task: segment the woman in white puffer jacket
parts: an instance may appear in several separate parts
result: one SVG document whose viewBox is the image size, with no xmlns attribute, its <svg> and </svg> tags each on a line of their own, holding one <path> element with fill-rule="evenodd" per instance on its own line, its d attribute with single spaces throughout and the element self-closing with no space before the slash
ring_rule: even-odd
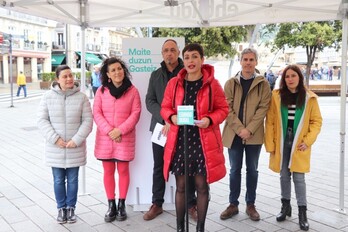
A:
<svg viewBox="0 0 348 232">
<path fill-rule="evenodd" d="M 80 91 L 79 83 L 74 82 L 74 78 L 70 67 L 66 65 L 56 67 L 56 81 L 52 82 L 51 90 L 46 93 L 41 100 L 38 112 L 38 126 L 45 139 L 45 163 L 52 168 L 54 183 L 54 191 L 57 204 L 58 212 L 57 222 L 61 224 L 66 222 L 73 223 L 77 220 L 74 212 L 77 200 L 79 167 L 86 164 L 86 139 L 92 130 L 93 122 L 92 110 L 87 96 Z"/>
</svg>

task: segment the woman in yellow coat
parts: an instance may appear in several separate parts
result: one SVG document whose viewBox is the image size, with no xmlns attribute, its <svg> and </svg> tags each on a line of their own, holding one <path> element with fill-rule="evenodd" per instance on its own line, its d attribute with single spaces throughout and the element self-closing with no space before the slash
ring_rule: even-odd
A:
<svg viewBox="0 0 348 232">
<path fill-rule="evenodd" d="M 281 212 L 276 217 L 277 221 L 284 221 L 287 216 L 291 216 L 291 207 L 290 203 L 291 193 L 291 176 L 292 176 L 295 188 L 296 197 L 299 210 L 299 223 L 301 230 L 308 230 L 309 226 L 306 212 L 307 208 L 305 174 L 310 171 L 310 166 L 311 146 L 315 141 L 321 129 L 322 123 L 322 119 L 316 95 L 304 87 L 304 78 L 299 68 L 295 65 L 289 65 L 284 70 L 281 78 L 280 89 L 273 91 L 270 107 L 266 117 L 265 138 L 265 143 L 266 151 L 270 153 L 270 157 L 269 166 L 272 171 L 280 173 L 281 198 L 282 204 Z"/>
</svg>

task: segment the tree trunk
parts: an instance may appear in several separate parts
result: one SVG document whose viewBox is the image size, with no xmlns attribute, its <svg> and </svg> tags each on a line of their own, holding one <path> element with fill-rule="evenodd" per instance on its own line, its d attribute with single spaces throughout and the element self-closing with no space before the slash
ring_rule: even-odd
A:
<svg viewBox="0 0 348 232">
<path fill-rule="evenodd" d="M 310 46 L 306 46 L 307 61 L 306 72 L 306 77 L 305 84 L 308 89 L 309 87 L 309 77 L 312 64 L 311 59 L 311 49 L 308 47 Z"/>
<path fill-rule="evenodd" d="M 308 89 L 309 87 L 309 79 L 310 75 L 311 67 L 313 63 L 315 58 L 315 54 L 317 49 L 317 46 L 306 46 L 307 61 L 306 74 L 306 85 Z"/>
</svg>

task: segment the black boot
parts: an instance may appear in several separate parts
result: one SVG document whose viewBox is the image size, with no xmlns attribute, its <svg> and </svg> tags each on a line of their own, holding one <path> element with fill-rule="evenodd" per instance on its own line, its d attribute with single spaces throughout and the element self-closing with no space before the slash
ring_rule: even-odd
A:
<svg viewBox="0 0 348 232">
<path fill-rule="evenodd" d="M 67 212 L 66 208 L 61 208 L 57 210 L 59 211 L 58 212 L 57 221 L 59 224 L 63 224 L 67 222 Z"/>
<path fill-rule="evenodd" d="M 307 215 L 306 210 L 307 212 L 307 207 L 305 206 L 301 206 L 297 207 L 299 208 L 299 222 L 300 228 L 301 230 L 308 231 L 309 229 L 309 225 L 307 219 Z"/>
<path fill-rule="evenodd" d="M 68 208 L 67 209 L 67 222 L 70 223 L 75 223 L 77 219 L 75 213 L 75 209 L 74 207 L 70 207 Z"/>
<path fill-rule="evenodd" d="M 199 221 L 198 220 L 196 228 L 196 232 L 204 232 L 205 222 Z"/>
<path fill-rule="evenodd" d="M 108 207 L 109 207 L 107 212 L 106 213 L 104 218 L 105 222 L 111 222 L 115 220 L 116 218 L 117 211 L 116 206 L 115 199 L 111 199 L 113 200 L 108 200 Z"/>
<path fill-rule="evenodd" d="M 291 216 L 292 209 L 290 204 L 290 200 L 285 199 L 281 199 L 282 204 L 281 211 L 276 217 L 276 220 L 279 221 L 284 221 L 286 218 L 286 216 L 292 217 Z"/>
<path fill-rule="evenodd" d="M 185 232 L 185 221 L 183 220 L 177 220 L 177 232 Z"/>
<path fill-rule="evenodd" d="M 126 207 L 125 204 L 125 199 L 119 199 L 118 204 L 118 210 L 116 216 L 116 220 L 118 221 L 122 221 L 126 220 L 127 216 L 127 214 L 125 208 Z"/>
</svg>

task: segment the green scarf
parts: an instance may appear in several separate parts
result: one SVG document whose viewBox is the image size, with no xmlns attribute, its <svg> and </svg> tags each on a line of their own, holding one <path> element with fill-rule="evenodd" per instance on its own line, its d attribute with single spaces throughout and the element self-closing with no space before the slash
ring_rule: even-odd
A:
<svg viewBox="0 0 348 232">
<path fill-rule="evenodd" d="M 288 107 L 281 104 L 281 114 L 283 130 L 283 138 L 285 139 L 288 123 Z M 304 110 L 304 105 L 301 107 L 296 107 L 295 114 L 295 116 L 293 128 L 294 134 L 296 134 L 296 131 L 298 127 L 298 125 L 303 114 Z"/>
</svg>

